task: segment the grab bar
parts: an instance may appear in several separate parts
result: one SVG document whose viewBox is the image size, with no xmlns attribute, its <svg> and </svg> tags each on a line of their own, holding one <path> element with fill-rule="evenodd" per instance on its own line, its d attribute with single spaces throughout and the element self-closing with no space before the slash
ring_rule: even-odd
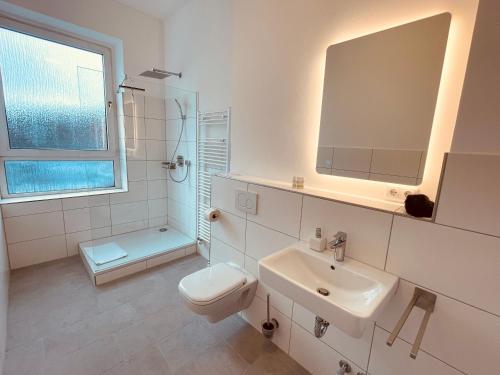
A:
<svg viewBox="0 0 500 375">
<path fill-rule="evenodd" d="M 420 325 L 419 329 L 410 353 L 411 359 L 416 359 L 430 316 L 434 310 L 437 297 L 436 295 L 420 288 L 416 287 L 412 298 L 403 313 L 403 314 L 395 326 L 386 343 L 388 346 L 392 346 L 400 331 L 404 325 L 414 306 L 421 308 L 425 310 L 425 314 Z"/>
</svg>

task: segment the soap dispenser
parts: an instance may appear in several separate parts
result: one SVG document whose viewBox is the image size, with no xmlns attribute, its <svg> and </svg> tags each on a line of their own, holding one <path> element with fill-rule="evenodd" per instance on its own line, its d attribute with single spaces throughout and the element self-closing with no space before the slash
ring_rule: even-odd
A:
<svg viewBox="0 0 500 375">
<path fill-rule="evenodd" d="M 309 243 L 310 249 L 320 252 L 324 251 L 326 249 L 326 245 L 327 239 L 324 237 L 322 237 L 322 232 L 320 227 L 317 227 L 315 232 L 315 236 L 310 238 Z"/>
</svg>

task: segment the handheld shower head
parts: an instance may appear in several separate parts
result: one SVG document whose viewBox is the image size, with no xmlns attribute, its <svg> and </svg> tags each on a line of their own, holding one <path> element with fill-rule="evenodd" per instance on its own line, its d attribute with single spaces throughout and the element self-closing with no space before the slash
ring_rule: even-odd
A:
<svg viewBox="0 0 500 375">
<path fill-rule="evenodd" d="M 174 98 L 174 100 L 178 107 L 181 118 L 181 119 L 185 119 L 185 115 L 183 113 L 182 107 L 180 103 L 177 98 Z"/>
</svg>

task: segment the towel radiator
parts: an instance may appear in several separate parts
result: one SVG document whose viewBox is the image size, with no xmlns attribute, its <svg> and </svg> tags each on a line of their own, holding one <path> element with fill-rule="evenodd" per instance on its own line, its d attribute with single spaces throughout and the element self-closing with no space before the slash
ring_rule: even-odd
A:
<svg viewBox="0 0 500 375">
<path fill-rule="evenodd" d="M 210 240 L 211 230 L 210 223 L 205 217 L 205 211 L 210 207 L 211 193 L 211 181 L 212 175 L 219 173 L 229 173 L 230 163 L 230 124 L 231 114 L 230 109 L 214 112 L 198 112 L 197 143 L 197 237 L 200 245 L 204 245 L 208 247 L 209 262 L 210 262 Z"/>
</svg>

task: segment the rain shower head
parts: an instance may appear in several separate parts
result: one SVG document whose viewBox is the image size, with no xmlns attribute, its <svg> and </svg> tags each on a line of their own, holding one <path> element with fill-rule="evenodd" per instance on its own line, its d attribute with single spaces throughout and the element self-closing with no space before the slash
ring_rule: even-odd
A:
<svg viewBox="0 0 500 375">
<path fill-rule="evenodd" d="M 146 71 L 143 72 L 138 75 L 142 76 L 157 79 L 163 79 L 167 78 L 171 76 L 177 76 L 178 78 L 182 78 L 182 73 L 176 73 L 163 70 L 154 68 L 153 69 Z"/>
</svg>

